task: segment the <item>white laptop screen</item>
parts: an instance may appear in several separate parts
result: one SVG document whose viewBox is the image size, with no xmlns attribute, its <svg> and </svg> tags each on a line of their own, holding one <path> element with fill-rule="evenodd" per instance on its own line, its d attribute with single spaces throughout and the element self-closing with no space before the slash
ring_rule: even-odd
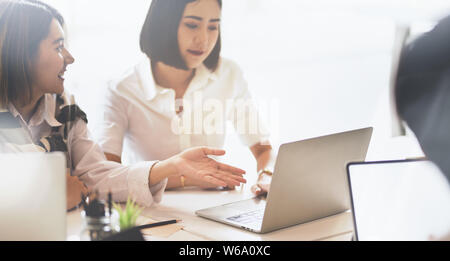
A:
<svg viewBox="0 0 450 261">
<path fill-rule="evenodd" d="M 450 233 L 450 185 L 437 167 L 429 161 L 392 161 L 388 162 L 375 162 L 352 164 L 348 165 L 348 171 L 352 202 L 352 208 L 356 235 L 358 240 L 429 240 L 430 236 L 438 238 Z"/>
<path fill-rule="evenodd" d="M 5 240 L 9 241 L 60 240 L 66 240 L 66 179 L 65 175 L 66 169 L 66 159 L 64 154 L 60 152 L 48 153 L 37 152 L 33 153 L 0 154 L 0 241 Z"/>
</svg>

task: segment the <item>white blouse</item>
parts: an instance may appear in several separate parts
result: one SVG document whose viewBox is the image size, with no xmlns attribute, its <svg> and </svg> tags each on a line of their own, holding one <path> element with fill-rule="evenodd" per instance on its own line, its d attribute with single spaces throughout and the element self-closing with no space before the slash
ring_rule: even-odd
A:
<svg viewBox="0 0 450 261">
<path fill-rule="evenodd" d="M 129 146 L 132 161 L 153 160 L 164 160 L 190 147 L 199 146 L 223 147 L 226 135 L 225 130 L 227 121 L 231 121 L 242 143 L 247 146 L 251 146 L 260 142 L 267 142 L 269 137 L 267 129 L 257 113 L 256 106 L 252 100 L 246 82 L 240 69 L 236 64 L 229 60 L 221 58 L 217 70 L 213 73 L 203 65 L 196 69 L 195 74 L 184 95 L 182 100 L 175 101 L 175 91 L 169 88 L 164 88 L 156 84 L 153 78 L 150 60 L 146 59 L 127 72 L 122 78 L 112 81 L 108 87 L 106 103 L 104 114 L 104 123 L 99 141 L 104 151 L 118 156 L 122 156 L 124 140 Z M 184 106 L 182 112 L 178 116 L 175 109 L 180 105 Z"/>
</svg>

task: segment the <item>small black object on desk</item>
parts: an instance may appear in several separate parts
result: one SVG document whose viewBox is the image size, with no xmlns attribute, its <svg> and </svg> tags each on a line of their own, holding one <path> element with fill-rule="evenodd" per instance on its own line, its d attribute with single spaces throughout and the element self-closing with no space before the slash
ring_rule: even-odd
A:
<svg viewBox="0 0 450 261">
<path fill-rule="evenodd" d="M 86 213 L 86 216 L 93 217 L 101 217 L 105 216 L 105 204 L 100 200 L 99 200 L 97 196 L 98 194 L 96 193 L 94 198 L 93 196 L 92 200 L 90 197 L 89 203 L 86 202 L 86 198 L 83 194 L 81 195 L 82 199 L 82 204 Z"/>
<path fill-rule="evenodd" d="M 111 214 L 106 216 L 105 206 L 105 202 L 98 198 L 98 191 L 89 197 L 89 201 L 87 203 L 85 194 L 81 194 L 82 204 L 84 208 L 85 222 L 85 227 L 82 233 L 82 240 L 87 240 L 96 241 L 101 240 L 112 235 L 114 231 L 111 226 Z M 112 201 L 110 192 L 108 196 L 108 201 Z M 108 205 L 111 206 L 112 202 L 108 202 Z M 112 213 L 110 208 L 109 213 Z"/>
<path fill-rule="evenodd" d="M 103 239 L 101 240 L 106 241 L 145 241 L 140 230 L 140 228 L 136 227 L 132 227 L 134 228 L 126 229 L 125 231 L 121 231 L 120 233 L 113 234 L 110 236 Z"/>
</svg>

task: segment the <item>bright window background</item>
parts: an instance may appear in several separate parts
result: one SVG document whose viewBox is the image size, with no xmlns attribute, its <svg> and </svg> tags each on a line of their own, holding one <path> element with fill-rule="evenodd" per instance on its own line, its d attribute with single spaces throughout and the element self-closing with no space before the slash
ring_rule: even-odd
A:
<svg viewBox="0 0 450 261">
<path fill-rule="evenodd" d="M 450 13 L 450 1 L 444 0 L 224 0 L 222 21 L 223 56 L 233 59 L 242 67 L 251 90 L 256 98 L 263 101 L 275 101 L 279 106 L 270 110 L 278 111 L 277 116 L 271 123 L 275 147 L 282 143 L 361 127 L 374 126 L 375 130 L 367 159 L 382 159 L 421 155 L 420 150 L 412 137 L 391 139 L 388 94 L 392 48 L 397 24 L 408 23 L 430 26 L 438 19 Z M 78 102 L 88 115 L 90 129 L 95 138 L 98 132 L 98 127 L 103 118 L 100 107 L 108 80 L 121 74 L 144 57 L 140 52 L 138 43 L 140 30 L 151 1 L 137 0 L 46 0 L 64 14 L 67 25 L 68 47 L 77 61 L 69 67 L 66 76 L 66 88 L 76 96 Z M 250 171 L 256 168 L 249 150 L 240 145 L 235 135 L 231 131 L 225 145 L 228 152 L 227 160 Z"/>
</svg>

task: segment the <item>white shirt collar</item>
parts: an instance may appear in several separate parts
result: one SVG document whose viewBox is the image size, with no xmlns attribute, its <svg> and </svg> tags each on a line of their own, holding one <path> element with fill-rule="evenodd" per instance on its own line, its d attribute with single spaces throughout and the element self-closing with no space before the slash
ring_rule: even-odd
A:
<svg viewBox="0 0 450 261">
<path fill-rule="evenodd" d="M 155 98 L 156 95 L 167 93 L 170 89 L 164 88 L 157 85 L 153 77 L 150 60 L 147 58 L 140 63 L 136 66 L 136 71 L 142 87 L 143 85 L 145 95 L 147 100 L 151 100 Z M 214 81 L 218 79 L 216 72 L 212 72 L 202 63 L 196 70 L 195 75 L 185 93 L 200 89 L 206 86 L 209 79 Z"/>
<path fill-rule="evenodd" d="M 37 126 L 41 124 L 44 120 L 52 127 L 58 127 L 63 125 L 55 119 L 55 114 L 56 100 L 53 94 L 45 94 L 41 99 L 39 103 L 38 107 L 33 115 L 30 120 L 28 126 Z M 19 117 L 23 120 L 22 116 L 20 114 L 12 103 L 9 103 L 8 108 L 9 112 L 15 117 Z"/>
</svg>

